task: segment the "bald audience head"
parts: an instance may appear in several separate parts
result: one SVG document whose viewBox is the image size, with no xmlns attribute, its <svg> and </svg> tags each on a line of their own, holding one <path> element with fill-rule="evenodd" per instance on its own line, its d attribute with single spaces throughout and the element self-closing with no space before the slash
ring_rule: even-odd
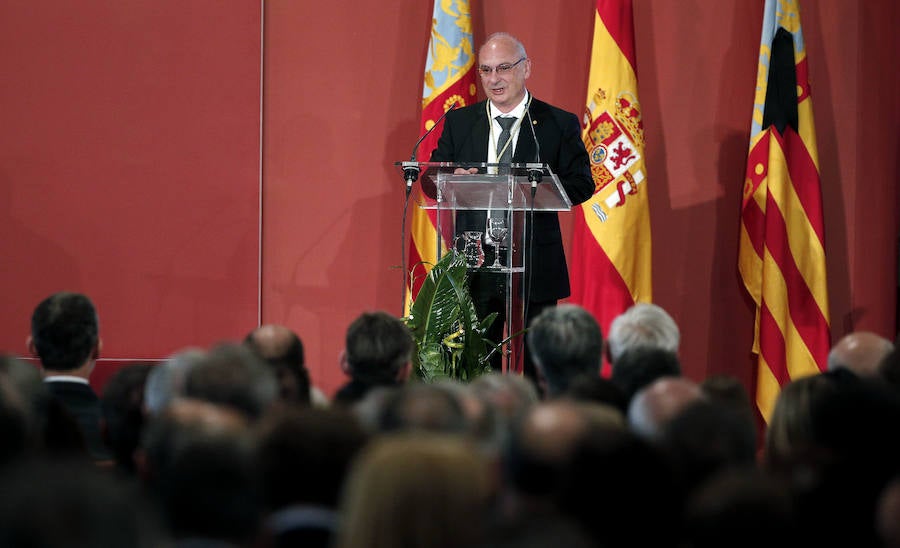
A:
<svg viewBox="0 0 900 548">
<path fill-rule="evenodd" d="M 309 372 L 305 366 L 304 349 L 300 338 L 295 332 L 283 325 L 268 324 L 259 327 L 248 334 L 244 340 L 244 344 L 273 368 L 279 382 L 279 395 L 281 400 L 306 404 L 311 402 Z"/>
<path fill-rule="evenodd" d="M 628 410 L 628 423 L 632 430 L 640 436 L 651 441 L 659 440 L 662 434 L 664 426 L 688 406 L 704 397 L 699 385 L 685 378 L 679 377 L 666 377 L 656 381 L 652 384 L 638 392 L 631 401 Z"/>
<path fill-rule="evenodd" d="M 544 509 L 552 504 L 551 500 L 561 475 L 575 449 L 591 432 L 591 420 L 575 403 L 560 399 L 533 405 L 515 426 L 503 460 L 503 469 L 506 482 L 506 493 L 514 512 Z"/>
<path fill-rule="evenodd" d="M 520 434 L 520 441 L 525 445 L 537 456 L 550 461 L 559 462 L 565 459 L 575 444 L 587 433 L 590 423 L 588 416 L 574 403 L 565 401 L 541 403 L 535 406 L 526 416 L 522 423 Z"/>
<path fill-rule="evenodd" d="M 301 340 L 291 329 L 281 325 L 270 324 L 261 326 L 249 333 L 244 342 L 249 346 L 262 358 L 268 360 L 286 360 L 304 366 L 304 352 Z"/>
<path fill-rule="evenodd" d="M 845 336 L 834 345 L 828 355 L 828 370 L 832 371 L 839 368 L 845 368 L 863 378 L 870 378 L 878 376 L 878 370 L 881 363 L 893 350 L 893 345 L 891 341 L 874 333 L 862 331 L 851 333 Z"/>
</svg>

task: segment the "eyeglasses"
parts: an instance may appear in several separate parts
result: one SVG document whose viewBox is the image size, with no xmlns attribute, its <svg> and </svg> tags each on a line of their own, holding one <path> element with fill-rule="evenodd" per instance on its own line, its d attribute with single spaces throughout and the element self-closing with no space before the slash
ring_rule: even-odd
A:
<svg viewBox="0 0 900 548">
<path fill-rule="evenodd" d="M 502 75 L 508 73 L 523 61 L 527 59 L 527 57 L 523 57 L 514 63 L 506 63 L 500 64 L 495 67 L 492 67 L 484 65 L 479 66 L 477 70 L 481 76 L 490 76 L 495 70 L 498 75 Z"/>
</svg>

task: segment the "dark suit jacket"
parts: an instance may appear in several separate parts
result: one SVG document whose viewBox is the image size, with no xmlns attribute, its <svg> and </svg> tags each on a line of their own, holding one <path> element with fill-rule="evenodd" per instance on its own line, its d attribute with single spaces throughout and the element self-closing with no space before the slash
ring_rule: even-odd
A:
<svg viewBox="0 0 900 548">
<path fill-rule="evenodd" d="M 105 460 L 110 459 L 111 455 L 102 438 L 100 430 L 101 415 L 100 400 L 89 385 L 76 382 L 58 381 L 46 382 L 49 391 L 56 399 L 60 401 L 69 413 L 78 423 L 82 431 L 87 449 L 95 460 Z"/>
<path fill-rule="evenodd" d="M 533 98 L 529 110 L 540 148 L 540 160 L 549 165 L 558 176 L 573 205 L 586 201 L 593 193 L 594 185 L 591 174 L 589 158 L 582 141 L 579 121 L 575 115 Z M 570 295 L 568 274 L 557 214 L 553 212 L 536 212 L 534 216 L 533 254 L 531 264 L 531 300 L 537 302 L 555 301 Z M 477 104 L 448 112 L 436 150 L 431 154 L 431 162 L 487 162 L 490 126 L 487 118 L 486 105 L 484 101 Z M 512 162 L 534 162 L 536 149 L 526 116 L 521 125 Z"/>
</svg>

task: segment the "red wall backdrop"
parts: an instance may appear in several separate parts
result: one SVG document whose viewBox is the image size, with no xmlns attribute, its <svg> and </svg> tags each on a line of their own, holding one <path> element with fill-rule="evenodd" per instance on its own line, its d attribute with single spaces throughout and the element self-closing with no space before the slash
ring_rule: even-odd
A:
<svg viewBox="0 0 900 548">
<path fill-rule="evenodd" d="M 260 145 L 261 3 L 233 1 L 225 11 L 217 0 L 87 0 L 81 1 L 33 0 L 0 3 L 0 70 L 5 78 L 0 90 L 0 280 L 3 307 L 0 322 L 0 350 L 23 353 L 32 309 L 45 296 L 60 289 L 84 292 L 93 298 L 99 310 L 104 349 L 95 384 L 122 360 L 159 359 L 187 345 L 205 345 L 241 334 L 258 322 Z"/>
<path fill-rule="evenodd" d="M 63 286 L 89 292 L 98 299 L 106 342 L 125 357 L 160 357 L 181 346 L 240 336 L 256 322 L 256 293 L 261 290 L 262 321 L 284 323 L 301 333 L 314 381 L 329 393 L 343 380 L 337 364 L 346 326 L 363 310 L 381 309 L 400 314 L 402 182 L 392 163 L 408 156 L 416 139 L 431 3 L 420 1 L 329 3 L 267 0 L 263 3 L 262 284 L 257 288 L 256 228 L 259 150 L 260 2 L 163 1 L 80 2 L 77 10 L 61 0 L 39 0 L 0 7 L 0 62 L 11 83 L 0 90 L 0 218 L 3 228 L 1 348 L 20 352 L 32 306 L 44 295 Z M 752 309 L 740 286 L 736 268 L 740 196 L 756 73 L 763 0 L 634 0 L 638 70 L 647 140 L 647 163 L 653 231 L 655 300 L 673 314 L 683 331 L 682 361 L 689 377 L 729 372 L 752 386 Z M 898 6 L 894 0 L 805 0 L 801 6 L 810 69 L 824 199 L 833 339 L 860 328 L 894 336 L 900 165 L 900 83 L 896 69 Z M 592 29 L 593 0 L 471 0 L 476 43 L 493 31 L 508 30 L 522 38 L 535 65 L 529 88 L 541 98 L 580 114 L 584 106 Z"/>
</svg>

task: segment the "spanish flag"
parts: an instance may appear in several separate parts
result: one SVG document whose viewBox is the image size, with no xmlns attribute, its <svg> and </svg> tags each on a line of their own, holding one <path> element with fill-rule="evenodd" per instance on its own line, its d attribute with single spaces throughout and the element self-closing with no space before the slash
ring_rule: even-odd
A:
<svg viewBox="0 0 900 548">
<path fill-rule="evenodd" d="M 469 0 L 435 0 L 424 77 L 420 135 L 431 129 L 444 112 L 457 102 L 457 109 L 474 103 L 476 98 L 475 71 L 475 56 Z M 437 260 L 437 237 L 435 211 L 416 207 L 413 212 L 410 231 L 411 235 L 408 269 L 406 306 L 407 310 L 432 266 Z M 441 132 L 439 127 L 420 144 L 418 157 L 428 159 L 436 146 Z M 423 205 L 432 201 L 424 195 L 419 186 L 414 198 L 417 204 Z"/>
<path fill-rule="evenodd" d="M 572 290 L 571 301 L 591 311 L 606 334 L 613 318 L 638 301 L 650 302 L 652 298 L 651 267 L 651 234 L 646 173 L 644 163 L 644 132 L 640 103 L 638 99 L 632 6 L 631 0 L 597 0 L 589 80 L 583 124 L 583 139 L 590 157 L 595 189 L 593 197 L 574 209 L 570 279 Z"/>
<path fill-rule="evenodd" d="M 797 0 L 766 0 L 749 150 L 741 213 L 739 270 L 746 288 L 756 305 L 755 333 L 752 351 L 758 356 L 756 401 L 762 416 L 768 422 L 781 386 L 793 379 L 825 370 L 830 341 L 822 203 L 806 55 Z"/>
</svg>

